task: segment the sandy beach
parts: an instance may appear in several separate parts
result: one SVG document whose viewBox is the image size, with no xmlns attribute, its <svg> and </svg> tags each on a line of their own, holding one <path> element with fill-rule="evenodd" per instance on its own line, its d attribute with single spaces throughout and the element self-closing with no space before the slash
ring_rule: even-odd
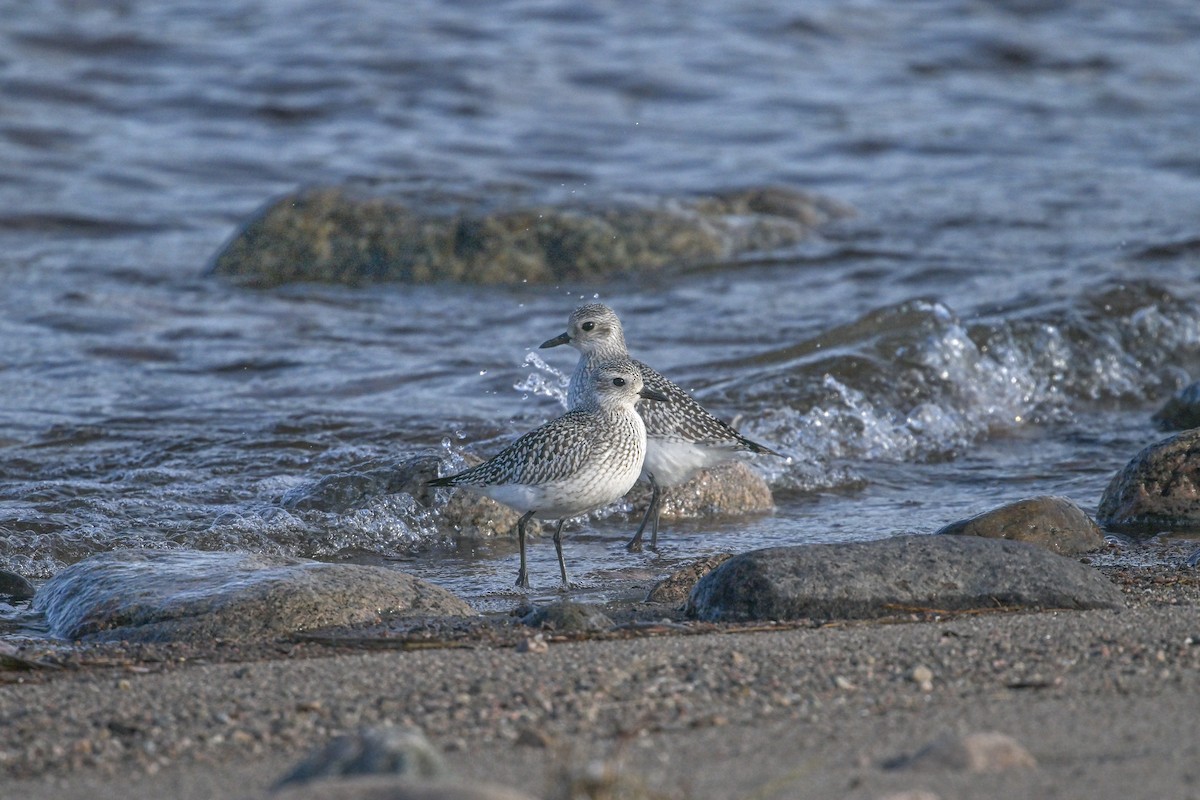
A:
<svg viewBox="0 0 1200 800">
<path fill-rule="evenodd" d="M 686 798 L 885 797 L 895 792 L 925 790 L 942 797 L 1200 797 L 1200 746 L 1191 734 L 1200 715 L 1200 582 L 1192 571 L 1122 569 L 1111 573 L 1129 598 L 1123 611 L 1056 611 L 944 615 L 928 612 L 868 623 L 747 628 L 640 623 L 616 639 L 549 637 L 548 647 L 513 647 L 512 633 L 413 649 L 366 640 L 337 646 L 287 643 L 203 652 L 148 648 L 95 650 L 61 669 L 4 669 L 0 697 L 0 760 L 6 773 L 4 797 L 55 799 L 261 797 L 299 759 L 337 734 L 380 725 L 416 726 L 441 750 L 454 776 L 522 788 L 535 796 L 554 797 L 557 776 L 600 766 L 657 796 Z M 1036 759 L 1037 766 L 980 771 L 932 758 L 896 765 L 941 738 L 981 732 L 1006 733 Z"/>
</svg>

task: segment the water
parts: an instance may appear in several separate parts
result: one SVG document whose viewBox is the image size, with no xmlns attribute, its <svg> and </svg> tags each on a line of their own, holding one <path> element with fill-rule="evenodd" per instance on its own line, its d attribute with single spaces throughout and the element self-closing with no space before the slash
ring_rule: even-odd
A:
<svg viewBox="0 0 1200 800">
<path fill-rule="evenodd" d="M 662 558 L 623 552 L 628 523 L 604 513 L 567 535 L 569 567 L 590 596 L 603 597 L 609 570 L 642 568 L 651 577 L 681 559 L 719 550 L 930 531 L 956 518 L 1037 493 L 1065 493 L 1092 511 L 1111 474 L 1156 437 L 1148 414 L 1200 368 L 1200 298 L 1194 280 L 1200 253 L 1200 47 L 1200 9 L 1191 0 L 1104 4 L 1047 0 L 890 2 L 727 2 L 699 11 L 693 3 L 423 2 L 312 2 L 96 3 L 83 0 L 0 2 L 0 531 L 0 566 L 40 579 L 93 552 L 130 546 L 251 550 L 394 564 L 461 593 L 482 607 L 509 603 L 515 541 L 458 541 L 404 495 L 380 495 L 345 513 L 286 510 L 281 498 L 334 473 L 377 468 L 419 453 L 495 452 L 505 441 L 560 412 L 558 374 L 574 362 L 566 348 L 525 360 L 579 302 L 598 297 L 621 312 L 633 353 L 692 389 L 712 409 L 793 459 L 754 461 L 771 483 L 779 509 L 768 517 L 669 524 Z M 676 277 L 565 286 L 238 289 L 203 272 L 239 222 L 275 195 L 315 183 L 441 191 L 466 198 L 511 196 L 597 201 L 628 191 L 666 196 L 746 184 L 782 184 L 825 193 L 859 212 L 789 252 Z M 554 549 L 541 539 L 531 546 L 533 581 L 553 593 Z"/>
</svg>

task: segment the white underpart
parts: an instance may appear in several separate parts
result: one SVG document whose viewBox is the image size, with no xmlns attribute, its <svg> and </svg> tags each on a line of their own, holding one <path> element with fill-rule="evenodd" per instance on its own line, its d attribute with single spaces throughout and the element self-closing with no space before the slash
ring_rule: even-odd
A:
<svg viewBox="0 0 1200 800">
<path fill-rule="evenodd" d="M 652 474 L 660 486 L 666 487 L 678 485 L 690 479 L 699 471 L 722 463 L 734 455 L 734 449 L 718 448 L 678 438 L 663 438 L 650 436 L 647 440 L 647 450 L 643 466 L 642 474 Z"/>
</svg>

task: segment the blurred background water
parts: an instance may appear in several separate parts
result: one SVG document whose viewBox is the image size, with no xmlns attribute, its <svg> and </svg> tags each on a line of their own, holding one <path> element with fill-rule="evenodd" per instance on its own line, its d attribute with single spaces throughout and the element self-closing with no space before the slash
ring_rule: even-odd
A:
<svg viewBox="0 0 1200 800">
<path fill-rule="evenodd" d="M 581 301 L 600 298 L 621 313 L 633 353 L 690 388 L 710 408 L 793 458 L 753 462 L 771 484 L 778 508 L 771 516 L 670 524 L 661 556 L 625 554 L 628 522 L 604 513 L 568 533 L 567 557 L 584 593 L 604 597 L 607 570 L 640 567 L 651 577 L 696 554 L 784 543 L 869 538 L 920 531 L 1036 493 L 1064 493 L 1093 512 L 1109 476 L 1156 437 L 1149 412 L 1196 373 L 1200 355 L 1196 276 L 1200 253 L 1200 9 L 1192 0 L 1097 3 L 1080 0 L 838 0 L 689 3 L 510 1 L 413 2 L 0 0 L 0 567 L 41 579 L 93 552 L 128 546 L 250 550 L 397 564 L 486 606 L 510 592 L 515 541 L 457 541 L 405 495 L 382 494 L 348 513 L 287 510 L 280 498 L 326 476 L 428 453 L 494 452 L 511 437 L 559 413 L 559 377 L 575 360 L 565 348 L 527 359 Z M 625 192 L 669 197 L 757 183 L 818 191 L 857 209 L 802 245 L 747 264 L 651 279 L 628 276 L 592 286 L 293 286 L 256 292 L 204 275 L 212 256 L 257 207 L 296 187 L 325 184 L 598 202 Z M 553 548 L 542 540 L 532 546 L 534 583 L 553 594 Z"/>
</svg>

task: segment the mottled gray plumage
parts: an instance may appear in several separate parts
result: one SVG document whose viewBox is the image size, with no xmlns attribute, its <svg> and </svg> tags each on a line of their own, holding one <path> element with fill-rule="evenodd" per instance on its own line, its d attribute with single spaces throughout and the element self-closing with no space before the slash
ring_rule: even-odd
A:
<svg viewBox="0 0 1200 800">
<path fill-rule="evenodd" d="M 521 561 L 517 579 L 518 586 L 528 587 L 524 544 L 526 522 L 535 515 L 559 519 L 554 539 L 564 586 L 568 580 L 561 548 L 561 530 L 565 519 L 608 505 L 623 496 L 634 485 L 640 473 L 646 448 L 645 427 L 634 406 L 642 398 L 666 400 L 661 394 L 645 388 L 638 368 L 627 358 L 600 363 L 591 379 L 591 391 L 579 406 L 560 417 L 524 435 L 488 461 L 457 474 L 429 481 L 430 486 L 465 486 L 523 512 L 518 527 Z"/>
<path fill-rule="evenodd" d="M 647 431 L 647 451 L 642 470 L 652 485 L 651 503 L 628 548 L 639 551 L 646 522 L 652 520 L 651 548 L 656 547 L 657 540 L 660 488 L 682 484 L 704 468 L 714 466 L 740 452 L 782 455 L 743 436 L 731 426 L 710 413 L 679 386 L 642 362 L 630 359 L 640 372 L 645 386 L 667 397 L 668 403 L 646 405 L 639 409 Z M 543 348 L 569 344 L 579 350 L 581 354 L 568 386 L 568 407 L 587 403 L 599 366 L 611 358 L 629 358 L 620 320 L 610 307 L 597 303 L 581 306 L 570 315 L 566 333 L 542 343 Z"/>
</svg>

